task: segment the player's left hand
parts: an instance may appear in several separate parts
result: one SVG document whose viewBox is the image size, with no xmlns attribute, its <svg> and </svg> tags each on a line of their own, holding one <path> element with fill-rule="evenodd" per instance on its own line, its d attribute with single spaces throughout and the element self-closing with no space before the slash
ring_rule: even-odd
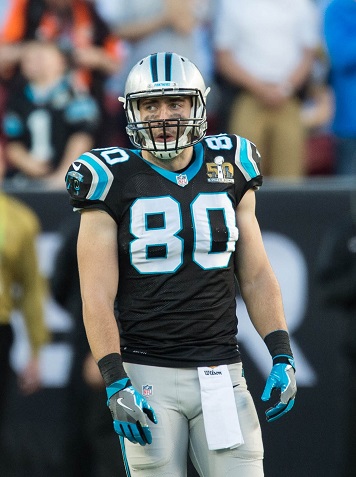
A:
<svg viewBox="0 0 356 477">
<path fill-rule="evenodd" d="M 294 405 L 297 389 L 295 377 L 295 367 L 294 360 L 291 356 L 280 357 L 282 356 L 276 356 L 273 361 L 273 366 L 270 374 L 267 380 L 261 399 L 264 401 L 268 401 L 271 397 L 272 391 L 275 389 L 280 391 L 280 397 L 277 403 L 266 411 L 266 418 L 268 422 L 274 421 L 282 416 L 292 409 L 293 405 Z M 282 358 L 284 362 L 280 362 Z"/>
</svg>

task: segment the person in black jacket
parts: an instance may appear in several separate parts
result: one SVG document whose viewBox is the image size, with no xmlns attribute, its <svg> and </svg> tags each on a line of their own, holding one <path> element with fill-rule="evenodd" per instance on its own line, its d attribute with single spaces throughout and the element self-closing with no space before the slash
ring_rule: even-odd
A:
<svg viewBox="0 0 356 477">
<path fill-rule="evenodd" d="M 351 192 L 350 199 L 351 206 L 349 211 L 341 217 L 340 221 L 332 226 L 325 236 L 321 246 L 317 269 L 317 279 L 324 304 L 330 309 L 334 310 L 338 316 L 346 320 L 346 328 L 343 343 L 342 351 L 347 364 L 347 403 L 346 432 L 344 445 L 346 457 L 345 466 L 343 477 L 354 477 L 356 473 L 356 456 L 354 451 L 356 444 L 356 402 L 355 398 L 356 392 L 356 189 Z"/>
<path fill-rule="evenodd" d="M 116 475 L 124 475 L 124 470 L 121 453 L 118 447 L 118 439 L 112 431 L 112 423 L 110 414 L 105 404 L 105 387 L 97 366 L 90 353 L 83 324 L 78 270 L 76 254 L 76 245 L 79 226 L 79 218 L 76 213 L 71 215 L 60 230 L 62 242 L 57 254 L 53 274 L 51 280 L 51 291 L 56 302 L 62 307 L 69 312 L 73 320 L 73 327 L 70 339 L 73 351 L 73 362 L 68 387 L 68 434 L 67 457 L 69 461 L 70 477 L 112 477 Z"/>
</svg>

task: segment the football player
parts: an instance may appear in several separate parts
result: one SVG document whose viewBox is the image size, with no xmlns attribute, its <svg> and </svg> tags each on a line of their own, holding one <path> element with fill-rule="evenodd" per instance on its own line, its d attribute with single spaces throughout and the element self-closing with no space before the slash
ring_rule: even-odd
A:
<svg viewBox="0 0 356 477">
<path fill-rule="evenodd" d="M 263 184 L 259 166 L 260 156 L 254 144 L 241 136 L 222 134 L 207 137 L 206 99 L 209 91 L 198 69 L 189 60 L 174 53 L 160 52 L 146 57 L 133 67 L 127 79 L 123 102 L 128 121 L 127 130 L 134 149 L 115 147 L 91 150 L 74 161 L 65 178 L 73 207 L 82 213 L 78 242 L 78 254 L 84 321 L 91 350 L 105 381 L 109 406 L 116 431 L 122 442 L 128 475 L 185 477 L 188 452 L 199 475 L 206 477 L 237 475 L 241 477 L 263 477 L 263 447 L 259 422 L 252 398 L 247 388 L 237 338 L 236 294 L 238 285 L 252 321 L 271 354 L 273 366 L 261 399 L 268 401 L 274 388 L 279 391 L 279 400 L 266 412 L 269 422 L 279 418 L 292 408 L 296 394 L 295 369 L 279 286 L 266 254 L 255 214 L 255 191 Z"/>
</svg>

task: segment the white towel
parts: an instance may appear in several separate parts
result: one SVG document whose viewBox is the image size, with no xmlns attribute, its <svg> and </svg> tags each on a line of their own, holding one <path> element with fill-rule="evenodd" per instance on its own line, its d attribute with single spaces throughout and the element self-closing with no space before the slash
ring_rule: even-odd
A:
<svg viewBox="0 0 356 477">
<path fill-rule="evenodd" d="M 206 437 L 209 449 L 214 450 L 230 448 L 234 448 L 244 443 L 239 421 L 230 374 L 227 365 L 222 365 L 215 367 L 199 367 L 198 370 L 200 384 L 202 407 Z"/>
</svg>

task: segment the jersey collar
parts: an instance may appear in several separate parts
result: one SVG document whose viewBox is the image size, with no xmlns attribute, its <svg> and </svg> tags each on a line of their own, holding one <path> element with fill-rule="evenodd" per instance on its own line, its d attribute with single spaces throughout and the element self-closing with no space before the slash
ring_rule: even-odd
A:
<svg viewBox="0 0 356 477">
<path fill-rule="evenodd" d="M 177 184 L 184 187 L 186 185 L 195 177 L 201 168 L 203 163 L 203 147 L 202 143 L 197 143 L 193 148 L 195 156 L 195 160 L 183 171 L 170 171 L 160 167 L 144 159 L 141 154 L 139 149 L 134 151 L 146 164 L 159 174 L 167 179 L 173 183 Z"/>
</svg>

